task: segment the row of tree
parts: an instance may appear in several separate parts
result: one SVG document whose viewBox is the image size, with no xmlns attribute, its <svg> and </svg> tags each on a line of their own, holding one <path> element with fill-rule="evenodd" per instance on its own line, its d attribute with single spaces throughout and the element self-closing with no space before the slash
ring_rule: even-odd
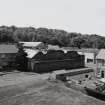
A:
<svg viewBox="0 0 105 105">
<path fill-rule="evenodd" d="M 105 37 L 100 36 L 95 34 L 90 35 L 86 34 L 76 33 L 70 32 L 72 33 L 68 32 L 67 32 L 63 30 L 52 29 L 44 28 L 37 28 L 37 29 L 33 27 L 24 27 L 22 28 L 13 26 L 9 27 L 5 26 L 1 26 L 0 29 L 0 42 L 2 43 L 6 42 L 4 43 L 12 43 L 20 41 L 41 41 L 49 44 L 62 46 L 67 47 L 75 47 L 82 48 L 80 47 L 89 48 L 105 48 Z"/>
</svg>

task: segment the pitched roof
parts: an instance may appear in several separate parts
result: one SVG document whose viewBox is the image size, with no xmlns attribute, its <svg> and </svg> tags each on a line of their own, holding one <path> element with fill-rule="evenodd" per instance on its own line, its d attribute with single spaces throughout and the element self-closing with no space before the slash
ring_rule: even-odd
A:
<svg viewBox="0 0 105 105">
<path fill-rule="evenodd" d="M 40 45 L 41 44 L 43 43 L 41 42 L 19 42 L 19 43 L 23 44 L 24 47 L 36 47 Z"/>
<path fill-rule="evenodd" d="M 60 47 L 56 45 L 50 45 L 49 43 L 48 48 L 48 50 L 60 50 Z"/>
<path fill-rule="evenodd" d="M 62 49 L 70 51 L 75 51 L 87 53 L 98 53 L 99 51 L 99 49 L 89 48 L 83 48 L 79 49 L 76 47 L 62 47 Z"/>
<path fill-rule="evenodd" d="M 27 55 L 28 58 L 32 58 L 40 51 L 36 50 L 28 49 L 24 49 L 27 54 Z"/>
<path fill-rule="evenodd" d="M 18 52 L 18 48 L 14 45 L 10 45 L 2 44 L 0 46 L 0 53 L 17 53 Z"/>
<path fill-rule="evenodd" d="M 105 49 L 101 49 L 96 57 L 98 59 L 104 59 L 105 61 Z"/>
</svg>

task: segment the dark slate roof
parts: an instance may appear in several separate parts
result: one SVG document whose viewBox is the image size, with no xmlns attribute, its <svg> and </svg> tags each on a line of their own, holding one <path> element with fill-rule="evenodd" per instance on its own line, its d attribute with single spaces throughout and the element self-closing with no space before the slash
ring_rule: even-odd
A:
<svg viewBox="0 0 105 105">
<path fill-rule="evenodd" d="M 0 46 L 0 53 L 17 53 L 18 52 L 18 48 L 14 45 L 10 45 L 2 44 Z"/>
</svg>

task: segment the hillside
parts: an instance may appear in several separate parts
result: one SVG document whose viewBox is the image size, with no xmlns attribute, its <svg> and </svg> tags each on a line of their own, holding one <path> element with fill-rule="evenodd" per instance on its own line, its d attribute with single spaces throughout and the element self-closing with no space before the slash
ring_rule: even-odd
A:
<svg viewBox="0 0 105 105">
<path fill-rule="evenodd" d="M 88 35 L 90 34 L 84 34 L 73 32 L 67 32 L 63 30 L 52 29 L 44 28 L 25 27 L 19 27 L 13 26 L 9 27 L 5 26 L 1 26 L 0 29 L 0 43 L 12 43 L 20 41 L 39 41 L 50 44 L 55 45 L 57 45 L 67 47 L 75 47 L 82 48 L 80 47 L 89 48 L 105 48 L 105 37 L 98 35 L 94 34 Z"/>
</svg>

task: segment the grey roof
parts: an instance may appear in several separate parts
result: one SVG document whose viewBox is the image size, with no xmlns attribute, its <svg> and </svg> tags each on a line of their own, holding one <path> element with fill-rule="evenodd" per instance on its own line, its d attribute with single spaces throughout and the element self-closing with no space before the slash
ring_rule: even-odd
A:
<svg viewBox="0 0 105 105">
<path fill-rule="evenodd" d="M 18 52 L 18 48 L 14 45 L 10 45 L 2 44 L 0 46 L 0 53 L 17 53 Z"/>
<path fill-rule="evenodd" d="M 23 44 L 24 47 L 36 47 L 43 43 L 44 42 L 18 42 L 22 44 Z"/>
<path fill-rule="evenodd" d="M 61 50 L 59 46 L 55 45 L 50 45 L 49 43 L 48 48 L 48 50 Z"/>
<path fill-rule="evenodd" d="M 75 51 L 88 53 L 96 53 L 96 55 L 99 51 L 99 49 L 89 48 L 83 48 L 79 49 L 76 47 L 62 47 L 62 49 L 70 51 Z"/>
<path fill-rule="evenodd" d="M 29 58 L 33 58 L 39 51 L 39 50 L 28 49 L 24 49 L 27 54 L 28 59 Z"/>
</svg>

